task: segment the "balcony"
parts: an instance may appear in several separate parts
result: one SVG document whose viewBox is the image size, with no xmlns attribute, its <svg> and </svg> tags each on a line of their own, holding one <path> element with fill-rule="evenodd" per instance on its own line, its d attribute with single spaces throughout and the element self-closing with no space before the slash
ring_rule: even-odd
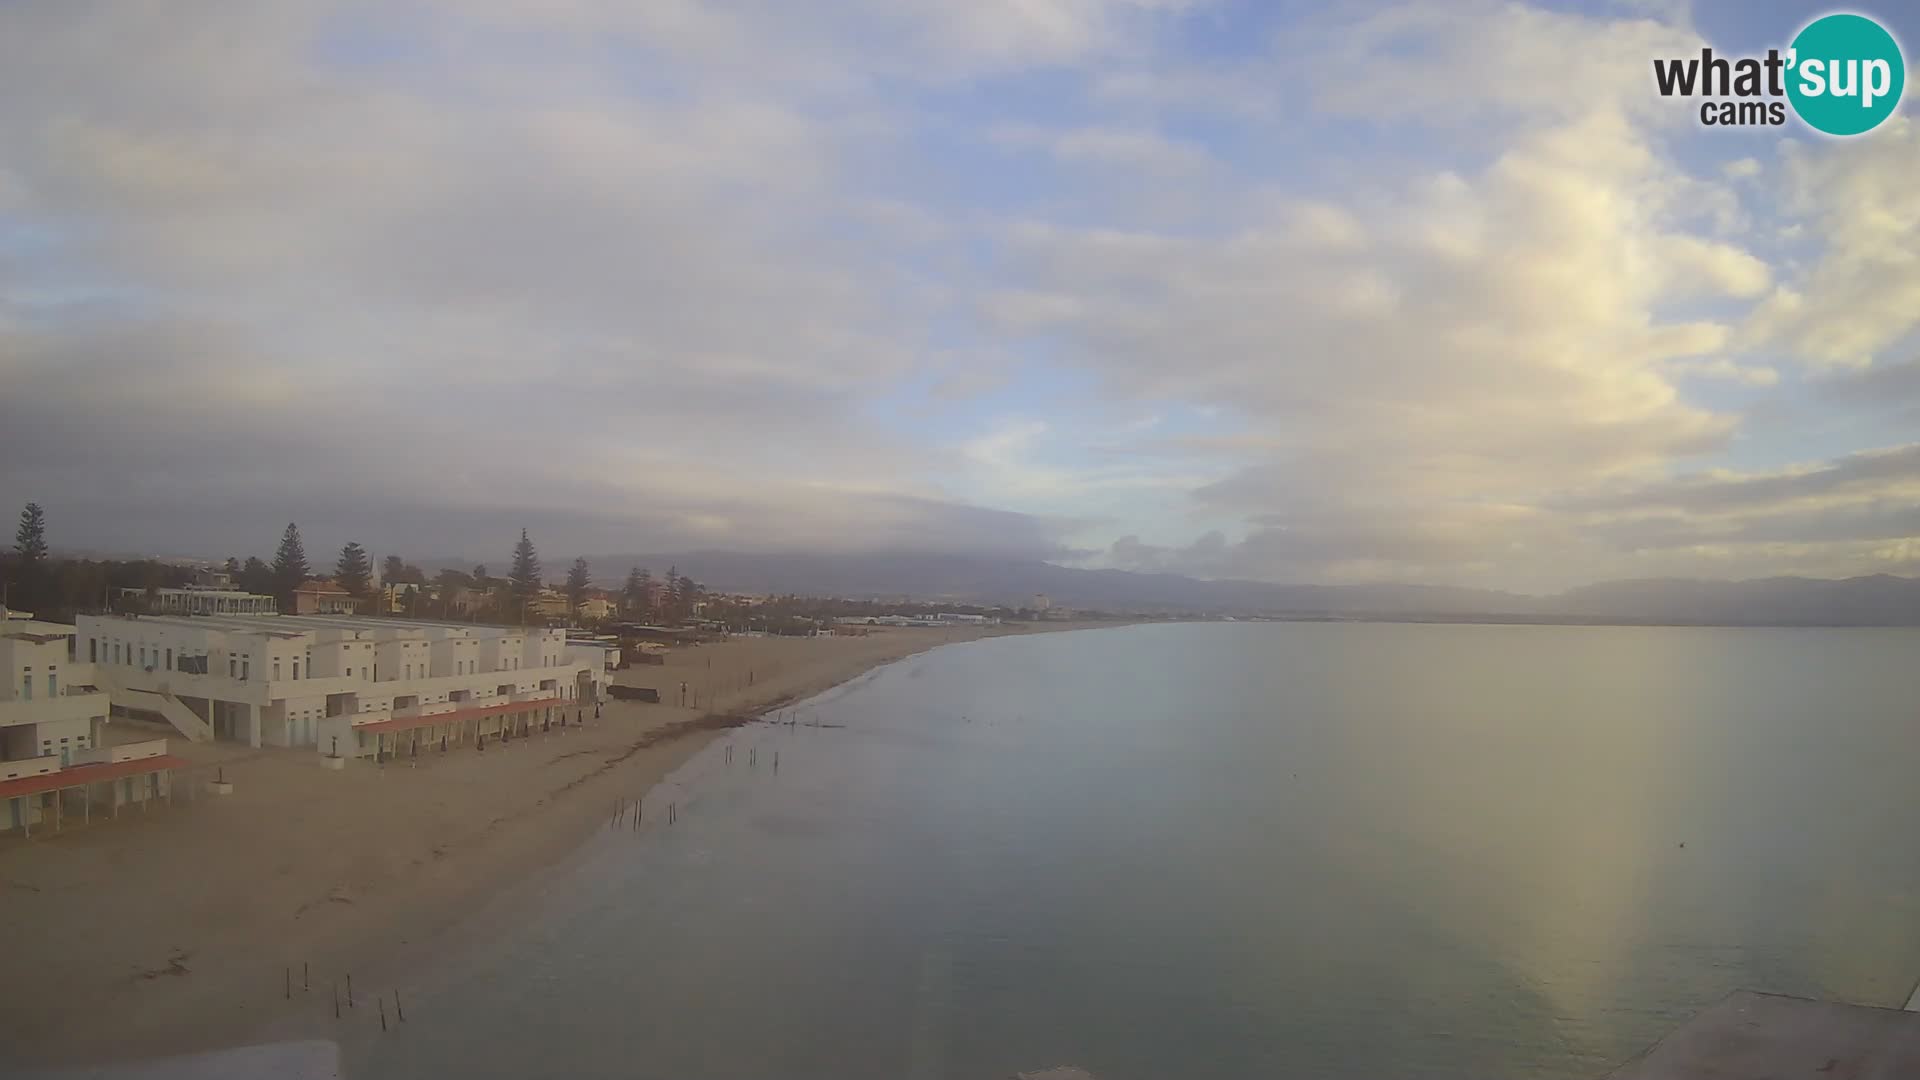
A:
<svg viewBox="0 0 1920 1080">
<path fill-rule="evenodd" d="M 84 693 L 64 694 L 50 698 L 37 697 L 31 700 L 0 701 L 0 727 L 74 720 L 85 720 L 95 717 L 104 717 L 108 711 L 108 694 L 98 691 Z"/>
</svg>

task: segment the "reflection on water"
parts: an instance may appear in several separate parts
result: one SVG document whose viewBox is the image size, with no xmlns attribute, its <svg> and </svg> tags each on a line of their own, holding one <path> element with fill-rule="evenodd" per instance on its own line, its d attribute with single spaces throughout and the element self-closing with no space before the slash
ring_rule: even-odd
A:
<svg viewBox="0 0 1920 1080">
<path fill-rule="evenodd" d="M 1108 1080 L 1171 1077 L 1594 1077 L 1691 1013 L 1736 986 L 1897 1006 L 1920 971 L 1915 721 L 1920 718 L 1920 635 L 1912 632 L 1283 624 L 1142 627 L 963 644 L 907 660 L 800 710 L 846 727 L 748 728 L 730 763 L 717 745 L 675 779 L 680 824 L 605 834 L 545 891 L 523 929 L 486 941 L 415 980 L 404 1031 L 350 1048 L 363 1075 L 987 1078 L 1054 1064 L 1081 1064 Z"/>
</svg>

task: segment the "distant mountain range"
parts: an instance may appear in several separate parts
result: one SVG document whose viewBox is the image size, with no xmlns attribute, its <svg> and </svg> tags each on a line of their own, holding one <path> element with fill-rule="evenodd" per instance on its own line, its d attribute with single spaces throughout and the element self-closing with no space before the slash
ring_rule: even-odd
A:
<svg viewBox="0 0 1920 1080">
<path fill-rule="evenodd" d="M 641 566 L 660 576 L 671 566 L 719 591 L 920 600 L 1025 607 L 1040 593 L 1059 606 L 1117 612 L 1345 618 L 1738 625 L 1795 625 L 1920 626 L 1920 579 L 1881 575 L 1834 580 L 1787 577 L 1740 581 L 1642 580 L 1604 582 L 1545 597 L 1467 588 L 1396 584 L 1328 586 L 1199 579 L 1174 574 L 1080 569 L 1038 561 L 923 554 L 774 554 L 713 551 L 593 557 L 596 580 L 615 586 L 630 566 Z"/>
</svg>

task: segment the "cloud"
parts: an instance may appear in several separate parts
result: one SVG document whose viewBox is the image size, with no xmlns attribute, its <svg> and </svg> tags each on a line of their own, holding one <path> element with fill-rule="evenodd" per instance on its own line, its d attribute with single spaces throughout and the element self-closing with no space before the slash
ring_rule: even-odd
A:
<svg viewBox="0 0 1920 1080">
<path fill-rule="evenodd" d="M 1910 118 L 1895 116 L 1869 139 L 1783 144 L 1781 199 L 1821 239 L 1818 257 L 1798 276 L 1781 284 L 1754 313 L 1745 330 L 1751 346 L 1779 344 L 1815 368 L 1866 367 L 1920 325 L 1920 261 L 1913 254 L 1920 242 L 1920 193 L 1910 179 L 1920 171 L 1920 128 Z"/>
<path fill-rule="evenodd" d="M 1886 566 L 1913 550 L 1904 449 L 1831 441 L 1860 415 L 1889 430 L 1920 408 L 1903 367 L 1920 307 L 1916 131 L 1904 120 L 1850 143 L 1786 141 L 1776 155 L 1723 161 L 1647 83 L 1647 57 L 1698 50 L 1700 34 L 1673 10 L 1576 14 L 1519 4 L 1377 5 L 1251 27 L 1234 8 L 1167 0 L 846 1 L 827 5 L 484 1 L 369 12 L 301 2 L 248 6 L 194 23 L 165 5 L 17 6 L 0 13 L 0 500 L 41 498 L 71 541 L 101 547 L 264 546 L 289 517 L 384 548 L 485 557 L 528 521 L 555 553 L 679 546 L 972 549 L 1257 578 L 1547 584 L 1649 569 Z"/>
</svg>

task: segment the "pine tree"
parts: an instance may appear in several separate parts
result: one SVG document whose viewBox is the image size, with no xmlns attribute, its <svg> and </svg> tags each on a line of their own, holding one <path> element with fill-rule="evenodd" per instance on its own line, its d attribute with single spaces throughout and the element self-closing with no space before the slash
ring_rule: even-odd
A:
<svg viewBox="0 0 1920 1080">
<path fill-rule="evenodd" d="M 633 616 L 643 609 L 647 596 L 648 577 L 647 572 L 636 566 L 631 568 L 623 588 L 623 602 L 627 615 Z"/>
<path fill-rule="evenodd" d="M 577 557 L 568 571 L 566 586 L 570 613 L 576 615 L 580 606 L 586 598 L 587 591 L 591 586 L 591 578 L 589 562 L 583 557 Z"/>
<path fill-rule="evenodd" d="M 357 598 L 367 595 L 371 574 L 371 566 L 366 551 L 356 542 L 349 542 L 341 550 L 335 569 L 335 583 Z"/>
<path fill-rule="evenodd" d="M 702 589 L 690 576 L 680 577 L 677 585 L 674 606 L 683 618 L 691 616 L 700 597 Z"/>
<path fill-rule="evenodd" d="M 252 593 L 264 595 L 274 591 L 274 574 L 272 569 L 257 557 L 249 556 L 241 568 L 236 578 L 236 583 L 239 588 Z"/>
<path fill-rule="evenodd" d="M 45 537 L 45 515 L 42 507 L 35 502 L 28 502 L 20 513 L 16 537 L 15 549 L 22 562 L 31 565 L 44 561 L 48 553 L 48 549 Z"/>
<path fill-rule="evenodd" d="M 292 594 L 311 574 L 301 537 L 296 524 L 290 522 L 284 531 L 272 565 L 273 582 L 282 610 L 293 610 Z"/>
<path fill-rule="evenodd" d="M 225 560 L 224 570 L 230 581 L 236 580 L 243 567 L 237 557 L 230 556 Z"/>
<path fill-rule="evenodd" d="M 471 576 L 472 585 L 477 589 L 484 590 L 488 587 L 489 576 L 487 568 L 484 564 L 477 564 L 473 569 Z"/>
<path fill-rule="evenodd" d="M 515 547 L 509 576 L 514 597 L 522 606 L 538 592 L 541 586 L 541 569 L 536 550 L 526 531 L 523 527 L 521 536 Z"/>
<path fill-rule="evenodd" d="M 681 579 L 676 566 L 670 566 L 665 581 L 663 593 L 663 620 L 670 623 L 678 620 L 680 613 L 678 606 Z"/>
<path fill-rule="evenodd" d="M 384 583 L 391 584 L 405 580 L 407 576 L 407 568 L 402 557 L 390 555 L 384 558 L 382 566 L 382 579 Z"/>
</svg>

